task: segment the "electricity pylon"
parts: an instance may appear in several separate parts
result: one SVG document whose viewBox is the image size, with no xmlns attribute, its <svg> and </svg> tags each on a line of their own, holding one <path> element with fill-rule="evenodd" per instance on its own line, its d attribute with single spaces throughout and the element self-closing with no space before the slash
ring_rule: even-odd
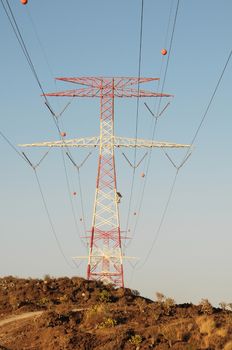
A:
<svg viewBox="0 0 232 350">
<path fill-rule="evenodd" d="M 92 224 L 89 247 L 87 274 L 88 279 L 102 280 L 104 282 L 124 287 L 123 264 L 123 256 L 122 252 L 120 223 L 119 219 L 118 200 L 114 151 L 115 147 L 144 148 L 151 148 L 155 147 L 166 148 L 171 148 L 190 147 L 186 145 L 164 142 L 157 142 L 152 140 L 148 140 L 120 137 L 114 136 L 114 101 L 115 97 L 168 97 L 172 95 L 151 92 L 140 89 L 134 89 L 130 87 L 134 85 L 157 80 L 159 78 L 111 77 L 75 77 L 73 78 L 56 78 L 59 80 L 65 81 L 86 86 L 86 87 L 67 91 L 52 93 L 47 93 L 46 96 L 87 97 L 100 97 L 100 136 L 50 142 L 27 144 L 20 146 L 29 147 L 99 147 L 98 169 L 94 204 L 93 211 Z"/>
</svg>

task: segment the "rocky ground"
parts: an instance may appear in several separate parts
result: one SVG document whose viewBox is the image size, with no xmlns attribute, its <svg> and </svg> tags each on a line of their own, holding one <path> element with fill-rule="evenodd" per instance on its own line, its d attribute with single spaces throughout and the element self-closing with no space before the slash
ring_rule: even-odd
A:
<svg viewBox="0 0 232 350">
<path fill-rule="evenodd" d="M 116 289 L 112 286 L 104 285 L 100 282 L 88 281 L 81 278 L 61 278 L 55 279 L 48 276 L 42 280 L 36 279 L 22 279 L 11 277 L 0 278 L 0 350 L 69 350 L 73 349 L 88 350 L 152 349 L 161 350 L 171 349 L 176 350 L 196 350 L 200 349 L 215 350 L 232 350 L 232 312 L 226 309 L 232 305 L 222 305 L 221 309 L 213 308 L 206 299 L 197 306 L 190 304 L 176 305 L 173 300 L 157 292 L 157 301 L 155 302 L 139 296 L 137 291 L 122 288 Z"/>
</svg>

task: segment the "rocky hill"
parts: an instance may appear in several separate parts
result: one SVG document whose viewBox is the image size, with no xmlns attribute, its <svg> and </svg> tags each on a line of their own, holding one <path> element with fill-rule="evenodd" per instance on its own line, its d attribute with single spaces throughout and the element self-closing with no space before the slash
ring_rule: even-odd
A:
<svg viewBox="0 0 232 350">
<path fill-rule="evenodd" d="M 0 278 L 0 350 L 69 350 L 73 349 L 88 350 L 150 349 L 163 350 L 171 349 L 180 350 L 196 350 L 200 349 L 215 350 L 232 350 L 232 312 L 224 305 L 219 309 L 213 308 L 206 299 L 197 306 L 190 304 L 176 305 L 173 300 L 157 292 L 157 301 L 155 302 L 139 296 L 137 291 L 122 288 L 116 289 L 112 286 L 75 277 L 71 278 L 51 278 L 47 276 L 43 280 L 35 279 L 22 279 L 11 277 Z"/>
</svg>

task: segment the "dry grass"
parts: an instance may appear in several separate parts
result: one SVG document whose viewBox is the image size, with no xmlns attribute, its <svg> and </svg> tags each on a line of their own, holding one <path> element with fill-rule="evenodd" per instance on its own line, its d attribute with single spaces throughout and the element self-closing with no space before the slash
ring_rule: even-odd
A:
<svg viewBox="0 0 232 350">
<path fill-rule="evenodd" d="M 102 323 L 111 316 L 108 306 L 105 304 L 96 304 L 90 309 L 86 311 L 85 316 L 84 322 L 86 327 L 98 327 L 98 325 Z"/>
<path fill-rule="evenodd" d="M 226 343 L 223 350 L 232 350 L 232 341 L 228 341 L 230 342 Z"/>
<path fill-rule="evenodd" d="M 196 322 L 199 328 L 201 334 L 210 334 L 214 331 L 216 327 L 214 319 L 211 317 L 203 316 L 199 316 L 201 317 L 196 318 Z"/>
</svg>

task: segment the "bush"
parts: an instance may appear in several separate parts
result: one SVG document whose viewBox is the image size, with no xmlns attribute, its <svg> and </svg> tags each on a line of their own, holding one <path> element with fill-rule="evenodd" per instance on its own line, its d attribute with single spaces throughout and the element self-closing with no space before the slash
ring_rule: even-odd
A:
<svg viewBox="0 0 232 350">
<path fill-rule="evenodd" d="M 51 276 L 49 274 L 45 274 L 43 278 L 45 280 L 43 281 L 47 281 L 51 280 Z"/>
<path fill-rule="evenodd" d="M 116 326 L 117 325 L 117 321 L 115 319 L 111 318 L 106 318 L 104 321 L 97 325 L 99 326 L 96 328 L 112 328 Z"/>
<path fill-rule="evenodd" d="M 140 335 L 136 334 L 134 336 L 133 334 L 129 340 L 130 343 L 136 346 L 139 346 L 137 345 L 141 344 L 142 340 L 142 337 Z"/>
<path fill-rule="evenodd" d="M 156 297 L 158 302 L 160 303 L 164 301 L 165 299 L 165 298 L 164 294 L 160 293 L 161 292 L 156 292 Z"/>
<path fill-rule="evenodd" d="M 86 311 L 85 316 L 85 324 L 90 327 L 95 326 L 105 321 L 105 320 L 111 316 L 109 311 L 106 305 L 102 304 L 98 305 L 99 304 L 95 305 L 90 309 Z"/>
<path fill-rule="evenodd" d="M 200 310 L 203 314 L 207 314 L 209 315 L 213 313 L 213 308 L 209 301 L 207 300 L 209 299 L 202 299 L 199 305 L 200 306 Z"/>
<path fill-rule="evenodd" d="M 174 306 L 175 306 L 175 300 L 171 298 L 167 298 L 163 301 L 162 305 L 164 312 L 166 315 L 170 315 Z"/>
<path fill-rule="evenodd" d="M 46 297 L 44 297 L 40 299 L 37 304 L 40 306 L 43 306 L 49 304 L 49 299 Z"/>
<path fill-rule="evenodd" d="M 131 290 L 132 294 L 132 295 L 136 296 L 140 296 L 140 292 L 137 290 Z"/>
<path fill-rule="evenodd" d="M 107 290 L 103 290 L 99 293 L 98 300 L 99 301 L 105 303 L 110 302 L 111 300 L 111 298 L 110 294 Z"/>
<path fill-rule="evenodd" d="M 228 304 L 224 302 L 220 302 L 219 305 L 223 311 L 225 311 L 228 305 L 226 305 Z"/>
</svg>

